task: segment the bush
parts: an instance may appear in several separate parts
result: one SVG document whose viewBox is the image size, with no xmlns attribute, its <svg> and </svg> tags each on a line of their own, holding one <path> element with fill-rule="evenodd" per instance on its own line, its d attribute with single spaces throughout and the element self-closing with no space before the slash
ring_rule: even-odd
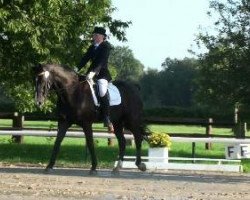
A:
<svg viewBox="0 0 250 200">
<path fill-rule="evenodd" d="M 168 134 L 164 133 L 159 133 L 153 132 L 155 133 L 151 133 L 148 139 L 149 146 L 152 148 L 159 147 L 170 147 L 171 145 L 170 136 Z"/>
<path fill-rule="evenodd" d="M 168 117 L 177 118 L 212 118 L 217 121 L 233 121 L 234 114 L 234 110 L 233 109 L 226 111 L 214 111 L 208 108 L 194 107 L 160 107 L 162 108 L 157 108 L 145 109 L 144 112 L 144 116 L 147 117 L 163 117 L 170 118 Z"/>
</svg>

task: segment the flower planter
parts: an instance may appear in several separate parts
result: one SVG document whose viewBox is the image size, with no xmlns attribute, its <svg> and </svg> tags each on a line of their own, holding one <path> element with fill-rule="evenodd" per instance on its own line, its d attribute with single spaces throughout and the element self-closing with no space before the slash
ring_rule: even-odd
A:
<svg viewBox="0 0 250 200">
<path fill-rule="evenodd" d="M 156 147 L 152 148 L 149 148 L 148 151 L 149 162 L 155 162 L 168 163 L 168 148 L 166 147 Z"/>
</svg>

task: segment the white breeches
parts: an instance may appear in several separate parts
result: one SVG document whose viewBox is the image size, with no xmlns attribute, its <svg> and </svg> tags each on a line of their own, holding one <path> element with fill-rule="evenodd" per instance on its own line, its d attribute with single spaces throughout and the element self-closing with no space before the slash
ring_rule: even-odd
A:
<svg viewBox="0 0 250 200">
<path fill-rule="evenodd" d="M 100 97 L 102 97 L 107 93 L 108 85 L 108 81 L 104 79 L 98 79 L 97 81 L 99 92 Z"/>
</svg>

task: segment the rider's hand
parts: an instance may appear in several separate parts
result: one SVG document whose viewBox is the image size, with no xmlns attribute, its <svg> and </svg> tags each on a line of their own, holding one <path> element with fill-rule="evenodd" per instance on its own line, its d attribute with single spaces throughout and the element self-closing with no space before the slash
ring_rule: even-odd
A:
<svg viewBox="0 0 250 200">
<path fill-rule="evenodd" d="M 86 77 L 87 80 L 90 81 L 92 80 L 95 75 L 95 72 L 89 72 Z"/>
<path fill-rule="evenodd" d="M 79 73 L 80 69 L 79 71 L 78 67 L 74 66 L 76 67 L 73 67 L 73 70 L 77 73 Z"/>
</svg>

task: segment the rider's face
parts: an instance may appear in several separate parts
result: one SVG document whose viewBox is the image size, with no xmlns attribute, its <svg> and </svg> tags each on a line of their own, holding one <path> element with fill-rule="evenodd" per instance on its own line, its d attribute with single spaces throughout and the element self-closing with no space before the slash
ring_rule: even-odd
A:
<svg viewBox="0 0 250 200">
<path fill-rule="evenodd" d="M 93 35 L 93 39 L 95 44 L 100 44 L 102 41 L 103 43 L 104 37 L 102 34 L 95 33 Z"/>
</svg>

